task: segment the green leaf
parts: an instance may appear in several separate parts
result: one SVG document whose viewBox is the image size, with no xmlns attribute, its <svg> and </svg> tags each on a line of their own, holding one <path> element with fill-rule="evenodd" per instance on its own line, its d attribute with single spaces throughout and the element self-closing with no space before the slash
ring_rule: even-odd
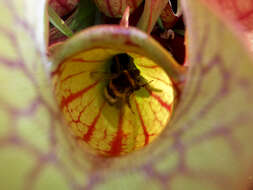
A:
<svg viewBox="0 0 253 190">
<path fill-rule="evenodd" d="M 72 20 L 69 25 L 70 28 L 74 31 L 79 31 L 85 28 L 94 24 L 95 20 L 96 11 L 97 9 L 95 5 L 92 0 L 83 0 L 79 2 L 77 9 L 74 14 Z"/>
<path fill-rule="evenodd" d="M 80 1 L 77 6 L 77 8 L 71 16 L 69 16 L 65 22 L 65 23 L 69 28 L 71 30 L 74 32 L 77 32 L 83 29 L 92 25 L 99 24 L 101 23 L 101 20 L 99 11 L 96 7 L 92 0 L 87 0 L 83 1 Z M 52 28 L 50 31 L 50 42 L 53 43 L 59 39 L 60 39 L 64 36 L 63 35 L 57 28 Z"/>
<path fill-rule="evenodd" d="M 158 26 L 164 31 L 165 29 L 162 22 L 161 18 L 159 17 L 157 21 Z"/>
<path fill-rule="evenodd" d="M 185 31 L 183 30 L 177 29 L 173 29 L 174 32 L 182 36 L 186 35 L 185 34 Z"/>
<path fill-rule="evenodd" d="M 50 22 L 60 31 L 65 35 L 69 37 L 71 37 L 73 34 L 72 30 L 68 27 L 64 21 L 60 18 L 51 6 L 48 6 L 48 10 L 49 18 Z"/>
</svg>

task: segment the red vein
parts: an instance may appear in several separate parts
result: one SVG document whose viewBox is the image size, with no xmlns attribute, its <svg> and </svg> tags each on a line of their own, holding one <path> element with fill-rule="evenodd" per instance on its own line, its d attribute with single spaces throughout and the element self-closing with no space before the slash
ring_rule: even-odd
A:
<svg viewBox="0 0 253 190">
<path fill-rule="evenodd" d="M 116 14 L 123 14 L 121 13 L 125 11 L 126 10 L 122 10 L 122 1 L 120 1 L 120 5 Z"/>
<path fill-rule="evenodd" d="M 57 67 L 55 71 L 51 72 L 51 77 L 52 77 L 57 74 L 59 74 L 60 75 L 63 69 L 62 68 L 62 67 L 64 63 L 65 62 L 61 62 Z"/>
<path fill-rule="evenodd" d="M 87 87 L 82 90 L 72 94 L 66 98 L 64 96 L 61 102 L 60 107 L 61 109 L 66 106 L 71 102 L 77 98 L 78 98 L 83 95 L 83 94 L 87 92 L 98 84 L 99 81 L 96 81 L 96 82 Z"/>
<path fill-rule="evenodd" d="M 162 127 L 163 125 L 162 121 L 158 118 L 157 113 L 158 112 L 154 110 L 152 106 L 152 104 L 153 103 L 149 102 L 150 108 L 153 114 L 154 114 L 155 120 L 157 120 L 160 124 Z"/>
<path fill-rule="evenodd" d="M 83 71 L 69 75 L 60 81 L 63 82 L 69 79 L 82 74 L 88 72 L 86 71 Z"/>
<path fill-rule="evenodd" d="M 241 20 L 247 19 L 249 17 L 253 14 L 253 10 L 250 10 L 245 13 L 241 15 L 240 15 L 238 19 Z"/>
<path fill-rule="evenodd" d="M 124 136 L 123 129 L 122 131 L 123 119 L 123 111 L 124 110 L 120 109 L 119 116 L 118 127 L 116 136 L 114 138 L 111 143 L 111 148 L 109 152 L 108 150 L 109 155 L 114 156 L 119 156 L 122 151 L 122 144 L 123 146 L 122 140 Z"/>
<path fill-rule="evenodd" d="M 110 0 L 106 0 L 106 4 L 109 12 L 112 17 L 114 17 L 114 12 L 113 14 L 112 8 L 110 4 Z"/>
<path fill-rule="evenodd" d="M 143 130 L 143 131 L 145 138 L 145 144 L 143 145 L 147 145 L 149 142 L 149 135 L 146 127 L 142 116 L 141 113 L 139 105 L 136 100 L 135 98 L 135 102 L 137 110 L 141 123 Z"/>
<path fill-rule="evenodd" d="M 152 20 L 153 9 L 155 2 L 152 0 L 151 0 L 150 11 L 150 13 L 148 23 L 147 31 L 151 32 Z"/>
<path fill-rule="evenodd" d="M 81 123 L 86 125 L 88 125 L 84 123 L 79 119 L 81 119 L 81 115 L 84 113 L 88 106 L 89 106 L 94 102 L 95 98 L 93 98 L 89 103 L 85 105 L 81 111 L 78 116 L 78 119 L 76 120 L 75 121 L 72 117 L 72 122 L 77 123 Z"/>
<path fill-rule="evenodd" d="M 152 97 L 158 101 L 162 107 L 164 107 L 167 111 L 171 112 L 172 106 L 171 104 L 167 104 L 166 102 L 161 99 L 161 97 L 160 97 L 152 92 L 152 91 L 146 88 L 146 89 Z"/>
<path fill-rule="evenodd" d="M 83 140 L 87 142 L 89 142 L 91 137 L 93 134 L 95 129 L 96 129 L 95 127 L 98 121 L 98 119 L 99 119 L 103 109 L 105 105 L 105 101 L 101 106 L 98 113 L 92 122 L 91 125 L 88 126 L 89 128 L 87 133 L 83 136 Z"/>
</svg>

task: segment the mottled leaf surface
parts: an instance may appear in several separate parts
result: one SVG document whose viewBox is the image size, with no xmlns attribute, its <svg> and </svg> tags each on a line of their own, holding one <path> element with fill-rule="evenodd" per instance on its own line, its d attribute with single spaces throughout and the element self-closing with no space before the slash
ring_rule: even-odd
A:
<svg viewBox="0 0 253 190">
<path fill-rule="evenodd" d="M 238 30 L 227 25 L 218 17 L 214 16 L 214 12 L 199 0 L 193 0 L 183 1 L 186 21 L 189 37 L 189 62 L 190 70 L 181 101 L 172 121 L 159 139 L 143 150 L 124 157 L 116 158 L 103 158 L 90 155 L 73 143 L 67 134 L 61 121 L 53 96 L 48 76 L 45 72 L 44 63 L 45 34 L 43 16 L 45 1 L 9 0 L 0 0 L 0 28 L 0 79 L 1 83 L 0 100 L 0 169 L 1 189 L 15 190 L 20 189 L 93 189 L 164 189 L 181 190 L 224 189 L 242 189 L 237 187 L 246 177 L 246 173 L 251 168 L 252 154 L 252 98 L 253 93 L 252 84 L 253 77 L 252 68 L 252 60 L 246 47 L 238 40 L 238 36 L 233 32 Z"/>
<path fill-rule="evenodd" d="M 240 0 L 204 0 L 209 6 L 213 8 L 223 16 L 227 18 L 227 17 L 231 19 L 238 24 L 248 31 L 252 31 L 253 27 L 253 2 L 249 0 L 242 1 Z"/>
<path fill-rule="evenodd" d="M 209 0 L 205 0 L 204 2 L 217 11 L 217 13 L 226 18 L 232 23 L 230 24 L 240 27 L 243 32 L 244 33 L 240 34 L 244 39 L 250 48 L 250 49 L 253 53 L 253 33 L 252 35 L 253 27 L 253 2 L 250 0 L 240 1 L 242 0 L 222 0 L 224 1 L 216 0 L 213 1 Z"/>
</svg>

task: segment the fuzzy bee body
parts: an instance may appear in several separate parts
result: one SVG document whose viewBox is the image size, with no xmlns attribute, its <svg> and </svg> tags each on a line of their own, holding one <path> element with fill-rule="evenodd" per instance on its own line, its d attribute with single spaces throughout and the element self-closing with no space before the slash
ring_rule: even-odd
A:
<svg viewBox="0 0 253 190">
<path fill-rule="evenodd" d="M 116 76 L 109 80 L 108 84 L 105 88 L 104 93 L 105 98 L 108 102 L 108 103 L 112 105 L 118 102 L 118 101 L 122 101 L 127 103 L 129 108 L 131 108 L 131 106 L 129 100 L 130 95 L 135 91 L 146 85 L 142 83 L 141 78 L 140 72 L 133 62 L 133 58 L 126 54 L 119 54 L 115 56 L 114 56 L 112 60 L 112 63 L 110 67 L 110 73 Z"/>
<path fill-rule="evenodd" d="M 123 54 L 119 54 L 115 55 L 112 59 L 112 62 L 110 66 L 110 72 L 108 73 L 103 73 L 108 75 L 106 76 L 108 77 L 103 77 L 108 79 L 108 84 L 105 86 L 104 91 L 104 96 L 107 102 L 111 105 L 113 105 L 119 102 L 123 103 L 127 103 L 128 107 L 132 110 L 131 108 L 130 99 L 129 101 L 131 95 L 142 87 L 147 87 L 152 90 L 148 84 L 148 82 L 140 75 L 140 71 L 139 70 L 135 65 L 132 57 L 125 53 L 121 53 Z M 99 74 L 99 72 L 92 72 L 91 75 L 94 76 L 95 74 Z"/>
</svg>

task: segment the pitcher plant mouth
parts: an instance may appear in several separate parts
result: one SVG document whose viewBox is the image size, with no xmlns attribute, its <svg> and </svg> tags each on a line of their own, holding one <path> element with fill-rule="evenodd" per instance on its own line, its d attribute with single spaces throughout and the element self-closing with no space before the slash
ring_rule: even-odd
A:
<svg viewBox="0 0 253 190">
<path fill-rule="evenodd" d="M 104 97 L 104 89 L 108 87 L 109 79 L 101 79 L 97 85 L 78 97 L 62 110 L 58 109 L 62 100 L 67 101 L 67 97 L 71 94 L 78 96 L 77 92 L 81 91 L 96 81 L 89 75 L 82 74 L 80 68 L 101 68 L 108 72 L 108 68 L 113 62 L 112 58 L 120 53 L 125 53 L 134 58 L 134 64 L 151 87 L 159 86 L 152 92 L 165 101 L 159 93 L 166 85 L 144 75 L 153 74 L 156 69 L 142 69 L 138 60 L 145 59 L 145 65 L 157 64 L 167 73 L 162 76 L 168 76 L 174 86 L 184 80 L 184 68 L 176 64 L 168 53 L 146 34 L 134 29 L 115 26 L 102 26 L 85 30 L 64 43 L 57 46 L 52 50 L 52 62 L 47 61 L 45 48 L 47 35 L 45 18 L 46 1 L 8 0 L 0 2 L 1 11 L 0 28 L 0 79 L 1 83 L 0 100 L 0 167 L 1 189 L 96 189 L 104 190 L 128 188 L 129 189 L 161 189 L 182 190 L 225 189 L 234 190 L 251 188 L 253 151 L 252 125 L 253 85 L 252 52 L 246 35 L 252 31 L 253 21 L 253 5 L 250 0 L 224 1 L 192 0 L 181 0 L 187 32 L 187 61 L 189 69 L 178 104 L 176 103 L 178 95 L 175 87 L 170 98 L 173 113 L 167 113 L 167 124 L 159 137 L 144 148 L 140 148 L 146 141 L 135 101 L 150 101 L 159 106 L 154 108 L 147 105 L 139 109 L 144 118 L 142 122 L 146 125 L 144 110 L 158 109 L 157 116 L 160 120 L 160 109 L 166 111 L 157 100 L 149 94 L 144 86 L 132 93 L 130 98 L 131 112 L 126 102 L 124 106 L 123 119 L 132 121 L 132 115 L 136 115 L 141 135 L 138 140 L 140 150 L 133 149 L 138 130 L 130 138 L 128 146 L 123 145 L 123 140 L 114 147 L 113 143 L 103 144 L 105 150 L 100 152 L 84 141 L 76 139 L 80 125 L 74 123 L 76 128 L 66 125 L 69 120 L 85 119 L 85 124 L 90 125 L 97 121 L 96 126 L 90 137 L 90 143 L 104 136 L 104 132 L 94 132 L 100 121 L 108 122 L 102 113 L 106 108 L 115 111 L 109 116 L 114 117 L 115 129 L 109 124 L 107 136 L 125 138 L 123 129 L 117 133 L 115 128 L 118 127 L 120 112 L 115 105 L 110 107 Z M 92 110 L 89 104 L 81 116 L 80 113 L 93 97 L 97 107 Z M 61 117 L 69 106 L 72 110 L 71 114 L 65 116 L 65 124 Z M 53 83 L 55 93 L 61 93 L 58 98 L 58 105 L 53 94 Z M 103 102 L 105 102 L 100 117 L 95 121 Z M 69 62 L 75 58 L 82 58 L 84 62 Z M 89 129 L 86 125 L 80 136 L 83 137 Z M 44 68 L 53 62 L 50 72 Z M 95 60 L 95 63 L 86 64 L 85 60 Z M 232 7 L 230 2 L 239 4 Z M 142 93 L 148 97 L 137 96 Z M 246 28 L 243 32 L 240 27 Z M 226 16 L 232 14 L 236 17 Z M 148 0 L 154 2 L 160 1 Z"/>
<path fill-rule="evenodd" d="M 173 85 L 183 79 L 183 75 L 184 69 L 174 61 L 171 55 L 150 37 L 137 29 L 108 25 L 106 26 L 99 26 L 90 28 L 78 34 L 58 47 L 52 58 L 53 63 L 51 74 L 56 98 L 59 106 L 69 127 L 71 133 L 77 141 L 87 147 L 87 143 L 92 149 L 89 151 L 108 156 L 115 156 L 124 155 L 139 149 L 151 143 L 154 139 L 158 137 L 168 123 L 170 119 L 174 109 L 178 94 L 174 89 Z M 108 91 L 111 76 L 105 78 L 105 74 L 110 75 L 110 69 L 113 57 L 122 53 L 126 54 L 133 59 L 133 63 L 139 71 L 141 76 L 146 82 L 138 90 L 134 90 L 129 96 L 129 102 L 123 101 L 114 105 L 108 98 Z M 118 85 L 124 85 L 122 81 Z M 122 59 L 118 64 L 122 63 Z"/>
</svg>

